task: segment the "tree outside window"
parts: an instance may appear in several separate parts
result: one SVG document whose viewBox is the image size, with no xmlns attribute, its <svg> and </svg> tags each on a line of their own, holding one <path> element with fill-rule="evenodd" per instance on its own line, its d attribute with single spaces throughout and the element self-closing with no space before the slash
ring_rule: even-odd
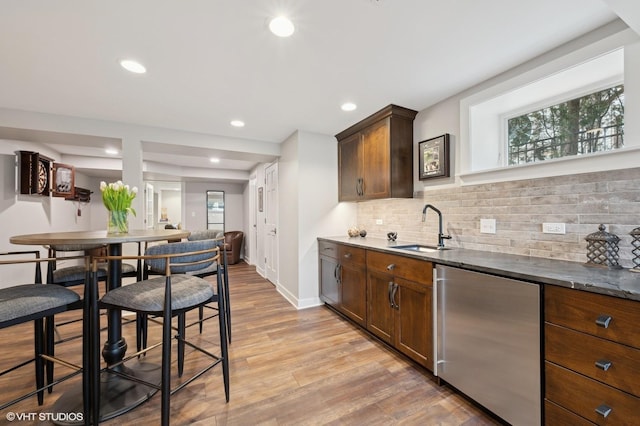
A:
<svg viewBox="0 0 640 426">
<path fill-rule="evenodd" d="M 509 165 L 523 164 L 570 156 L 580 155 L 617 149 L 623 147 L 624 101 L 624 85 L 619 85 L 522 115 L 508 120 L 508 153 Z"/>
</svg>

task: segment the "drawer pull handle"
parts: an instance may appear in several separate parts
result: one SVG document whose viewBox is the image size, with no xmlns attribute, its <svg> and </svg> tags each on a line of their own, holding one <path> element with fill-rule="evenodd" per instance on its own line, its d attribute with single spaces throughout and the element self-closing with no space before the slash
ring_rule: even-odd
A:
<svg viewBox="0 0 640 426">
<path fill-rule="evenodd" d="M 394 284 L 391 297 L 392 305 L 391 307 L 397 310 L 399 310 L 399 306 L 397 302 L 396 301 L 396 296 L 398 288 L 398 284 L 396 283 L 394 283 Z"/>
<path fill-rule="evenodd" d="M 390 264 L 387 266 L 387 270 L 391 271 L 391 270 L 395 269 L 396 264 L 395 266 L 395 264 Z"/>
<path fill-rule="evenodd" d="M 595 409 L 596 413 L 600 415 L 604 418 L 608 417 L 608 415 L 610 415 L 613 409 L 605 404 L 603 404 L 601 405 Z"/>
<path fill-rule="evenodd" d="M 596 324 L 601 327 L 606 328 L 608 328 L 612 319 L 612 317 L 608 315 L 600 315 L 596 320 Z"/>
<path fill-rule="evenodd" d="M 394 308 L 394 303 L 393 298 L 392 300 L 393 294 L 394 282 L 392 281 L 391 280 L 388 284 L 388 297 L 389 303 L 391 308 Z"/>
<path fill-rule="evenodd" d="M 595 362 L 595 366 L 600 369 L 604 371 L 606 371 L 612 366 L 612 362 L 607 360 L 599 360 Z"/>
<path fill-rule="evenodd" d="M 347 253 L 343 255 L 345 256 L 344 257 L 348 259 L 350 259 L 352 257 L 352 253 Z"/>
</svg>

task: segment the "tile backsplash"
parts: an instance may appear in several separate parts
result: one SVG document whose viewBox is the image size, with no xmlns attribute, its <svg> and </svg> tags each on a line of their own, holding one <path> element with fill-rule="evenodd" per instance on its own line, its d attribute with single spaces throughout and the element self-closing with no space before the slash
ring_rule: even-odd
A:
<svg viewBox="0 0 640 426">
<path fill-rule="evenodd" d="M 429 203 L 442 210 L 444 231 L 453 238 L 444 242 L 447 246 L 550 258 L 579 262 L 586 262 L 586 235 L 597 231 L 599 223 L 606 225 L 607 231 L 620 236 L 620 265 L 632 268 L 631 238 L 628 233 L 640 225 L 640 168 L 621 170 L 467 186 L 449 187 L 445 189 L 429 189 L 412 199 L 385 199 L 358 203 L 357 226 L 367 231 L 367 235 L 385 239 L 388 231 L 398 231 L 398 240 L 431 244 L 437 244 L 438 222 L 436 213 L 429 209 L 425 223 L 421 222 L 423 205 Z M 566 234 L 543 234 L 542 223 L 566 223 Z M 480 234 L 480 220 L 484 218 L 496 220 L 496 234 Z"/>
</svg>

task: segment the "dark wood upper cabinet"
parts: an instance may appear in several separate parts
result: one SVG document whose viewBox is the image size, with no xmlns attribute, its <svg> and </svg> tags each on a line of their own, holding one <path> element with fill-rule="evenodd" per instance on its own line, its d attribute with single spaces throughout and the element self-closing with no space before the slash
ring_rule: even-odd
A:
<svg viewBox="0 0 640 426">
<path fill-rule="evenodd" d="M 355 201 L 386 198 L 413 198 L 413 120 L 418 112 L 394 105 L 390 105 L 336 135 L 338 142 L 339 201 Z"/>
</svg>

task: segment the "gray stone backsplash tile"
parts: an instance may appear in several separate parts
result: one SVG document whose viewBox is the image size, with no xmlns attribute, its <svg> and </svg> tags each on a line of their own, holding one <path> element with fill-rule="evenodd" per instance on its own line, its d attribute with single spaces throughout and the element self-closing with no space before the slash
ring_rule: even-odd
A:
<svg viewBox="0 0 640 426">
<path fill-rule="evenodd" d="M 438 221 L 435 212 L 429 210 L 425 223 L 421 221 L 423 204 L 431 203 L 443 212 L 444 232 L 453 237 L 444 244 L 454 247 L 582 262 L 586 261 L 586 235 L 596 231 L 600 223 L 606 224 L 607 229 L 620 237 L 619 249 L 620 263 L 625 267 L 633 267 L 631 237 L 627 234 L 640 225 L 640 168 L 622 170 L 590 173 L 556 177 L 458 187 L 437 188 L 419 192 L 415 199 L 378 200 L 358 203 L 357 226 L 367 230 L 369 236 L 385 238 L 388 231 L 397 231 L 401 240 L 432 244 L 437 244 Z M 567 233 L 563 235 L 541 233 L 543 222 L 565 223 Z M 479 223 L 482 218 L 496 218 L 497 227 L 496 234 L 481 234 Z M 383 219 L 383 225 L 376 225 L 376 219 Z"/>
</svg>

